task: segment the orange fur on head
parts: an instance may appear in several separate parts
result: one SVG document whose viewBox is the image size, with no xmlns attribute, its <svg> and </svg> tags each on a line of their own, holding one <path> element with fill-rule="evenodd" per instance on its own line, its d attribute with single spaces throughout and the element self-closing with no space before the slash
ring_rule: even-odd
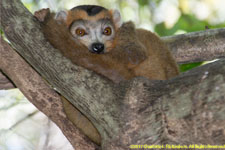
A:
<svg viewBox="0 0 225 150">
<path fill-rule="evenodd" d="M 67 28 L 68 27 L 76 20 L 80 20 L 79 19 L 91 21 L 96 21 L 100 19 L 107 18 L 112 20 L 113 22 L 111 13 L 107 12 L 109 11 L 103 10 L 94 16 L 89 16 L 86 11 L 78 9 L 76 10 L 72 10 L 74 11 L 69 10 L 68 13 L 66 21 Z"/>
</svg>

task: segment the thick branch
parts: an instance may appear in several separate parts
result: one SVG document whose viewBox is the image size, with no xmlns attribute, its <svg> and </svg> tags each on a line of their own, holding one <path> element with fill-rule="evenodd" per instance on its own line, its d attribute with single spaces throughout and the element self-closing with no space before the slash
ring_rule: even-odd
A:
<svg viewBox="0 0 225 150">
<path fill-rule="evenodd" d="M 167 44 L 170 48 L 177 61 L 177 62 L 182 63 L 198 62 L 220 58 L 225 57 L 225 28 L 220 28 L 222 29 L 214 29 L 197 32 L 190 33 L 186 34 L 180 34 L 182 35 L 164 37 L 162 38 Z"/>
<path fill-rule="evenodd" d="M 57 124 L 62 131 L 71 143 L 77 149 L 83 150 L 90 149 L 95 149 L 95 145 L 94 145 L 70 122 L 63 111 L 63 107 L 61 101 L 61 97 L 53 90 L 46 83 L 19 55 L 4 41 L 0 37 L 0 67 L 13 81 L 16 85 L 23 93 L 28 99 L 31 102 L 41 111 L 45 114 L 53 121 Z"/>
<path fill-rule="evenodd" d="M 103 139 L 103 149 L 108 149 L 112 150 L 121 149 L 129 149 L 129 144 L 159 144 L 170 143 L 174 144 L 181 143 L 185 144 L 211 142 L 209 143 L 219 144 L 223 143 L 225 138 L 224 119 L 224 108 L 225 96 L 223 92 L 225 88 L 224 82 L 225 64 L 224 60 L 219 61 L 186 73 L 170 81 L 152 81 L 142 78 L 138 78 L 114 86 L 110 81 L 82 68 L 72 64 L 64 58 L 46 42 L 40 32 L 38 24 L 19 2 L 15 0 L 5 0 L 2 6 L 4 23 L 3 24 L 4 30 L 7 36 L 19 53 L 30 63 L 53 85 L 70 100 L 78 108 L 89 117 L 92 122 L 96 125 Z M 9 19 L 11 15 L 17 17 Z M 205 133 L 200 129 L 205 128 Z M 219 43 L 220 46 L 225 43 Z"/>
<path fill-rule="evenodd" d="M 0 69 L 0 90 L 5 90 L 15 88 L 15 86 L 1 71 Z"/>
<path fill-rule="evenodd" d="M 108 110 L 114 111 L 117 104 L 112 87 L 112 83 L 108 80 L 101 78 L 96 74 L 92 72 L 72 64 L 69 60 L 63 59 L 62 55 L 49 44 L 41 33 L 39 22 L 29 12 L 22 4 L 20 1 L 14 0 L 3 0 L 1 7 L 2 13 L 1 12 L 2 24 L 5 33 L 12 44 L 16 49 L 33 67 L 61 93 L 86 115 L 95 125 L 99 130 L 107 127 L 101 127 L 99 123 L 103 121 L 109 123 L 104 126 L 112 126 L 110 124 L 114 124 L 111 116 L 104 118 L 106 114 L 104 113 L 105 105 L 109 107 Z M 108 106 L 107 103 L 111 103 L 113 105 Z M 116 114 L 119 112 L 114 112 L 111 114 Z M 22 41 L 27 44 L 22 44 L 21 41 Z M 95 117 L 91 116 L 90 114 L 94 115 Z M 57 66 L 57 69 L 54 68 Z M 108 119 L 105 121 L 103 120 Z"/>
<path fill-rule="evenodd" d="M 186 145 L 188 150 L 189 144 L 218 145 L 223 145 L 225 141 L 225 108 L 224 110 L 225 102 L 225 60 L 221 60 L 192 70 L 177 77 L 171 80 L 163 81 L 150 81 L 144 78 L 137 78 L 129 83 L 130 88 L 126 92 L 127 95 L 120 106 L 124 110 L 121 114 L 119 121 L 122 127 L 118 129 L 119 131 L 118 138 L 109 139 L 108 144 L 103 148 L 113 150 L 128 150 L 130 145 L 134 143 L 136 144 L 161 145 L 171 144 L 182 145 Z"/>
</svg>

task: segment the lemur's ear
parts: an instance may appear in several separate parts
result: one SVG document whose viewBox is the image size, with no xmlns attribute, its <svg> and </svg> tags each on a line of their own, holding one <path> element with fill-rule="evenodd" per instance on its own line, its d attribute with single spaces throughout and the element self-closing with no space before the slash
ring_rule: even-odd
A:
<svg viewBox="0 0 225 150">
<path fill-rule="evenodd" d="M 115 9 L 116 10 L 110 10 L 111 14 L 112 14 L 113 20 L 115 24 L 116 28 L 120 28 L 122 24 L 122 21 L 121 16 L 119 11 Z"/>
<path fill-rule="evenodd" d="M 57 20 L 59 22 L 65 22 L 67 18 L 68 12 L 66 11 L 62 11 L 58 12 L 55 16 L 55 20 Z"/>
</svg>

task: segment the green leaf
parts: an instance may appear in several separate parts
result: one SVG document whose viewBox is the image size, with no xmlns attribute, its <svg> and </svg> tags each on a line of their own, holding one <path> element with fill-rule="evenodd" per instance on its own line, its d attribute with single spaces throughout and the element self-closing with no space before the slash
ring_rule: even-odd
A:
<svg viewBox="0 0 225 150">
<path fill-rule="evenodd" d="M 203 62 L 198 62 L 196 63 L 185 64 L 179 65 L 179 67 L 181 72 L 185 72 L 186 71 L 192 69 L 201 65 L 202 65 Z"/>
</svg>

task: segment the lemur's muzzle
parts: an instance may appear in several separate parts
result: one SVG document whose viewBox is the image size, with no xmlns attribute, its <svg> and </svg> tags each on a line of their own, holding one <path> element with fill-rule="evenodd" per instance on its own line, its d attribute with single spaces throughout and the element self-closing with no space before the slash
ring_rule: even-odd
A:
<svg viewBox="0 0 225 150">
<path fill-rule="evenodd" d="M 98 54 L 103 53 L 104 49 L 104 44 L 100 43 L 93 43 L 91 47 L 91 52 L 96 53 Z"/>
</svg>

